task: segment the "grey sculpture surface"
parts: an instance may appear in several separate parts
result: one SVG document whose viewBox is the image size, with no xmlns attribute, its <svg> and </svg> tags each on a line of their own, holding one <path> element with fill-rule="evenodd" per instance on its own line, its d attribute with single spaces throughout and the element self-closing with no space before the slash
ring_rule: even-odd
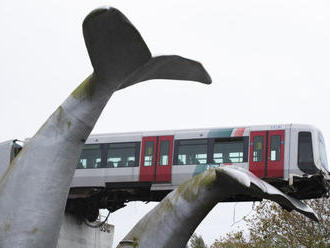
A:
<svg viewBox="0 0 330 248">
<path fill-rule="evenodd" d="M 284 208 L 290 211 L 295 210 L 314 220 L 318 220 L 313 210 L 301 202 L 286 195 L 269 184 L 256 177 L 252 173 L 239 168 L 223 167 L 210 169 L 203 173 L 196 176 L 180 186 L 175 190 L 168 194 L 157 206 L 141 219 L 117 247 L 118 248 L 138 247 L 143 248 L 185 248 L 187 242 L 197 227 L 216 204 L 231 196 L 243 195 L 247 195 L 261 199 L 266 198 L 274 201 L 278 203 Z"/>
<path fill-rule="evenodd" d="M 94 71 L 64 102 L 50 117 L 12 162 L 3 175 L 0 176 L 0 247 L 4 248 L 23 247 L 39 248 L 50 247 L 56 247 L 59 232 L 69 188 L 82 146 L 89 135 L 108 100 L 115 91 L 142 81 L 155 78 L 199 81 L 207 84 L 211 83 L 211 79 L 200 63 L 177 56 L 163 56 L 152 58 L 151 54 L 139 33 L 123 14 L 114 8 L 103 8 L 91 12 L 84 21 L 83 30 L 85 41 Z"/>
</svg>

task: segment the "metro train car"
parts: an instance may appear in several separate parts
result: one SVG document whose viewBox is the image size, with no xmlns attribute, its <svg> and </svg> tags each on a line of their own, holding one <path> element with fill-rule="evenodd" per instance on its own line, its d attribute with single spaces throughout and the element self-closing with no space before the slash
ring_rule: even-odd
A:
<svg viewBox="0 0 330 248">
<path fill-rule="evenodd" d="M 308 125 L 287 124 L 283 125 L 256 126 L 229 128 L 216 128 L 128 133 L 90 135 L 82 151 L 72 183 L 69 199 L 73 202 L 83 199 L 92 204 L 88 199 L 99 198 L 99 207 L 106 207 L 113 211 L 125 205 L 125 202 L 137 200 L 148 201 L 159 201 L 172 190 L 192 177 L 210 168 L 218 166 L 236 166 L 248 170 L 285 193 L 298 199 L 304 199 L 317 198 L 328 194 L 330 178 L 325 145 L 322 133 L 317 129 Z M 260 199 L 252 199 L 245 196 L 237 196 L 226 201 L 248 201 Z"/>
<path fill-rule="evenodd" d="M 325 145 L 322 133 L 317 129 L 309 125 L 286 124 L 280 125 L 255 126 L 228 128 L 212 128 L 128 133 L 91 135 L 84 145 L 71 186 L 67 207 L 68 211 L 79 212 L 91 220 L 97 217 L 98 209 L 107 208 L 112 212 L 124 206 L 129 201 L 159 201 L 171 191 L 192 177 L 210 168 L 220 166 L 234 166 L 244 168 L 289 195 L 298 199 L 307 199 L 316 198 L 328 195 L 330 178 Z M 226 199 L 226 201 L 252 201 L 261 199 L 253 199 L 238 195 L 233 198 Z M 12 160 L 19 151 L 19 145 L 12 141 L 12 150 L 9 154 Z"/>
</svg>

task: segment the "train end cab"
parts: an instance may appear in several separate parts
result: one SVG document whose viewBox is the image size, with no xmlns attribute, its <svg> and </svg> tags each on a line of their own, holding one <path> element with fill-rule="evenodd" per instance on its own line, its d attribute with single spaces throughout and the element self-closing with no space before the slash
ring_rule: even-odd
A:
<svg viewBox="0 0 330 248">
<path fill-rule="evenodd" d="M 291 124 L 289 125 L 280 125 L 260 127 L 252 127 L 250 132 L 249 153 L 249 170 L 258 177 L 270 183 L 284 192 L 299 199 L 308 199 L 320 197 L 329 194 L 329 185 L 330 179 L 325 145 L 323 135 L 319 130 L 312 126 L 308 125 Z"/>
<path fill-rule="evenodd" d="M 289 164 L 290 164 L 288 176 L 289 184 L 294 188 L 297 193 L 293 195 L 299 199 L 307 199 L 319 197 L 326 195 L 329 196 L 330 180 L 330 176 L 327 158 L 326 148 L 323 135 L 320 130 L 312 126 L 304 125 L 292 125 L 291 132 L 291 138 Z"/>
</svg>

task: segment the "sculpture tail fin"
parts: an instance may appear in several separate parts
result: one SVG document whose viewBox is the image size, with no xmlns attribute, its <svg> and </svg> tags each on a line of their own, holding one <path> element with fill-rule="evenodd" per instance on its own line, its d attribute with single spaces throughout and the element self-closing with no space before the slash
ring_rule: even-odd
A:
<svg viewBox="0 0 330 248">
<path fill-rule="evenodd" d="M 121 86 L 123 88 L 134 84 L 140 82 L 152 79 L 163 79 L 184 80 L 195 81 L 207 84 L 211 84 L 211 79 L 209 75 L 202 65 L 201 63 L 175 55 L 171 55 L 167 56 L 160 56 L 151 58 L 149 61 L 129 76 Z"/>
<path fill-rule="evenodd" d="M 211 83 L 211 78 L 200 63 L 174 55 L 170 56 L 161 56 L 152 58 L 149 50 L 142 37 L 138 31 L 120 11 L 114 8 L 103 8 L 92 11 L 85 19 L 83 25 L 83 32 L 87 49 L 96 75 L 101 80 L 110 81 L 117 84 L 113 87 L 120 89 L 139 82 L 151 79 L 172 79 L 196 81 L 207 84 Z"/>
</svg>

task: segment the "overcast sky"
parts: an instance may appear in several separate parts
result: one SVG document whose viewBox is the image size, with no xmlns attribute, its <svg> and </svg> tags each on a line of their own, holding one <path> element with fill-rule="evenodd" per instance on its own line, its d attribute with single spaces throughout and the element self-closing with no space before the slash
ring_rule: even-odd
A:
<svg viewBox="0 0 330 248">
<path fill-rule="evenodd" d="M 92 133 L 125 132 L 129 131 L 213 127 L 240 126 L 260 124 L 294 123 L 311 124 L 319 127 L 325 136 L 327 147 L 330 147 L 329 105 L 330 73 L 330 1 L 276 0 L 236 0 L 198 1 L 194 0 L 138 1 L 66 1 L 62 0 L 34 1 L 0 0 L 0 73 L 1 79 L 0 104 L 1 124 L 0 141 L 15 138 L 22 139 L 33 136 L 40 126 L 80 82 L 93 71 L 84 44 L 81 27 L 84 17 L 93 9 L 100 6 L 111 5 L 121 10 L 139 30 L 153 54 L 176 54 L 201 61 L 212 77 L 214 83 L 209 86 L 188 82 L 153 80 L 114 93 Z M 230 230 L 234 215 L 234 204 L 219 204 L 196 230 L 210 243 L 216 238 Z M 133 203 L 113 214 L 109 221 L 116 225 L 115 242 L 119 241 L 153 204 Z M 236 204 L 236 219 L 249 212 L 252 204 Z"/>
</svg>

